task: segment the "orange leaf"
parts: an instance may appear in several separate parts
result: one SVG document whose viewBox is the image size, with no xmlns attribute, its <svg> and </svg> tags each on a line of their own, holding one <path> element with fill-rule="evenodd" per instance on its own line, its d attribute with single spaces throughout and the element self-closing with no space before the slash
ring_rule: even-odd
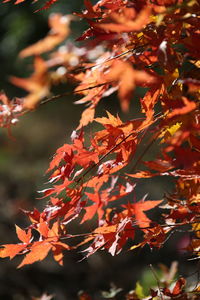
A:
<svg viewBox="0 0 200 300">
<path fill-rule="evenodd" d="M 1 258 L 10 257 L 11 260 L 13 258 L 18 254 L 24 249 L 25 249 L 26 245 L 24 244 L 6 244 L 8 245 L 3 245 L 4 248 L 0 249 L 0 256 Z"/>
<path fill-rule="evenodd" d="M 142 29 L 145 25 L 149 23 L 149 18 L 151 13 L 151 9 L 149 6 L 145 6 L 136 16 L 136 11 L 132 8 L 124 8 L 119 12 L 114 12 L 109 15 L 110 19 L 111 20 L 103 20 L 103 22 L 99 24 L 92 23 L 93 26 L 100 28 L 106 31 L 107 32 L 115 32 L 119 33 L 124 32 L 138 31 Z"/>
<path fill-rule="evenodd" d="M 61 265 L 63 265 L 63 250 L 70 250 L 70 247 L 67 245 L 61 242 L 57 242 L 53 244 L 52 250 L 55 261 L 56 261 Z"/>
<path fill-rule="evenodd" d="M 47 238 L 49 230 L 49 228 L 47 224 L 47 222 L 43 221 L 45 222 L 39 223 L 38 228 L 39 233 L 44 237 Z"/>
<path fill-rule="evenodd" d="M 110 112 L 106 111 L 106 112 L 108 116 L 107 118 L 105 117 L 99 118 L 95 118 L 95 121 L 101 124 L 106 125 L 113 125 L 111 126 L 115 127 L 119 126 L 123 124 L 118 115 L 117 117 L 116 117 L 111 114 Z"/>
<path fill-rule="evenodd" d="M 145 211 L 151 210 L 153 208 L 159 205 L 162 201 L 162 200 L 158 201 L 144 201 L 138 202 L 134 204 L 133 203 L 135 217 L 139 226 L 140 227 L 149 226 L 149 225 L 151 221 L 146 215 L 144 212 Z"/>
<path fill-rule="evenodd" d="M 24 243 L 26 244 L 30 243 L 31 237 L 31 230 L 29 229 L 27 233 L 19 227 L 16 225 L 16 232 L 19 239 L 20 240 Z"/>
<path fill-rule="evenodd" d="M 126 204 L 128 205 L 121 205 L 128 210 L 123 211 L 129 214 L 127 215 L 133 216 L 131 215 L 135 216 L 136 222 L 137 223 L 139 227 L 148 227 L 151 221 L 146 215 L 143 211 L 147 211 L 159 205 L 162 201 L 163 200 L 155 201 L 145 201 L 143 200 L 136 203 L 131 204 L 131 203 Z"/>
<path fill-rule="evenodd" d="M 154 174 L 149 171 L 142 171 L 132 174 L 126 174 L 129 176 L 135 178 L 150 178 L 158 175 L 160 174 Z"/>
<path fill-rule="evenodd" d="M 78 125 L 77 130 L 87 125 L 92 122 L 93 122 L 95 113 L 95 107 L 93 106 L 91 106 L 89 107 L 83 111 L 79 124 L 79 127 Z"/>
<path fill-rule="evenodd" d="M 39 101 L 49 94 L 49 89 L 50 85 L 49 76 L 47 72 L 47 67 L 46 63 L 42 58 L 38 57 L 36 57 L 34 61 L 34 72 L 32 76 L 28 78 L 23 78 L 11 77 L 11 82 L 16 85 L 30 92 L 30 93 L 24 100 L 24 108 L 27 109 L 34 109 Z"/>
<path fill-rule="evenodd" d="M 122 111 L 127 112 L 129 108 L 129 104 L 132 96 L 133 96 L 133 92 L 137 84 L 138 85 L 143 85 L 147 86 L 155 81 L 154 77 L 153 77 L 146 72 L 144 71 L 134 70 L 132 66 L 129 62 L 119 61 L 114 61 L 112 65 L 111 64 L 110 72 L 107 73 L 103 76 L 105 76 L 105 80 L 110 81 L 114 81 L 118 82 L 119 86 L 118 94 L 121 102 Z"/>
<path fill-rule="evenodd" d="M 98 153 L 94 152 L 86 151 L 83 148 L 82 152 L 78 152 L 80 153 L 78 154 L 74 157 L 73 162 L 76 163 L 81 166 L 85 168 L 86 168 L 92 163 L 98 163 L 99 161 Z"/>
<path fill-rule="evenodd" d="M 25 257 L 21 263 L 18 267 L 19 268 L 20 268 L 25 265 L 34 263 L 34 262 L 43 260 L 48 254 L 52 246 L 51 244 L 45 241 L 41 241 L 43 242 L 37 242 L 33 243 L 32 247 L 31 247 L 30 251 Z"/>
<path fill-rule="evenodd" d="M 39 55 L 43 53 L 51 50 L 65 39 L 68 35 L 70 31 L 69 29 L 69 25 L 72 18 L 71 16 L 64 16 L 60 14 L 51 14 L 49 20 L 49 25 L 51 29 L 49 33 L 45 38 L 30 46 L 26 48 L 20 52 L 20 57 L 25 57 L 35 55 Z"/>
<path fill-rule="evenodd" d="M 154 111 L 154 107 L 159 98 L 160 95 L 163 89 L 163 88 L 160 89 L 156 86 L 149 90 L 141 100 L 142 110 L 146 115 L 146 116 L 150 118 L 153 117 Z"/>
<path fill-rule="evenodd" d="M 94 230 L 94 234 L 102 234 L 102 235 L 110 233 L 115 233 L 117 229 L 117 225 L 108 225 L 110 226 L 105 225 L 103 226 L 101 226 L 97 228 Z"/>
</svg>

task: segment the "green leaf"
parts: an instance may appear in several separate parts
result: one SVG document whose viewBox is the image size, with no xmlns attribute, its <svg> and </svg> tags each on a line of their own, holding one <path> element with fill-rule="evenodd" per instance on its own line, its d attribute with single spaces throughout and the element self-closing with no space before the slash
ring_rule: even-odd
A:
<svg viewBox="0 0 200 300">
<path fill-rule="evenodd" d="M 145 296 L 143 290 L 143 288 L 139 282 L 137 282 L 136 285 L 135 291 L 137 296 L 139 299 L 143 299 Z"/>
</svg>

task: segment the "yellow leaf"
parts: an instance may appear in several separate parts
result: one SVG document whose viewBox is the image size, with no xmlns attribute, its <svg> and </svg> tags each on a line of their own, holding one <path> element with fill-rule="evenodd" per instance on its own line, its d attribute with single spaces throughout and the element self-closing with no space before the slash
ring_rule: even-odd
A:
<svg viewBox="0 0 200 300">
<path fill-rule="evenodd" d="M 175 134 L 180 128 L 182 124 L 182 122 L 177 122 L 177 123 L 171 126 L 170 126 L 163 131 L 159 136 L 159 138 L 162 138 L 163 137 L 162 141 L 161 139 L 161 143 L 167 142 L 166 141 L 167 139 Z"/>
</svg>

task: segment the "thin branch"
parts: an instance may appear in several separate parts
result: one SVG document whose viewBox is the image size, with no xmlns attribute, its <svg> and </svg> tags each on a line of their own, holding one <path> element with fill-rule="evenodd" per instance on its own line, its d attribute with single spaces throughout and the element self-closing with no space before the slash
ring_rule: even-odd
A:
<svg viewBox="0 0 200 300">
<path fill-rule="evenodd" d="M 161 290 L 160 283 L 159 279 L 152 265 L 153 264 L 150 264 L 150 268 L 156 280 L 158 288 L 160 295 L 161 300 L 164 300 Z"/>
<path fill-rule="evenodd" d="M 133 132 L 132 132 L 125 137 L 118 143 L 114 146 L 106 153 L 100 158 L 98 163 L 94 163 L 87 171 L 86 169 L 85 173 L 75 182 L 79 183 L 79 181 L 87 175 L 91 170 L 99 165 L 102 161 L 103 160 L 117 148 L 124 142 L 132 135 L 136 133 L 135 131 Z"/>
<path fill-rule="evenodd" d="M 71 92 L 67 92 L 57 95 L 50 97 L 40 102 L 40 105 L 46 104 L 46 103 L 69 95 L 76 94 L 89 90 L 103 86 L 107 84 L 113 83 L 111 82 L 103 82 L 105 83 L 101 83 L 93 86 L 86 87 L 88 88 L 81 89 Z"/>
<path fill-rule="evenodd" d="M 63 236 L 59 238 L 63 240 L 66 239 L 67 239 L 79 237 L 91 236 L 95 236 L 101 233 L 97 232 L 88 232 L 86 233 L 77 234 L 71 235 L 69 234 L 65 235 L 61 235 Z M 197 222 L 197 221 L 195 222 L 191 222 L 186 224 L 184 223 L 179 223 L 168 225 L 167 224 L 159 225 L 159 226 L 164 228 L 165 227 L 174 227 L 178 226 L 191 225 Z M 130 228 L 125 229 L 124 231 L 132 231 L 134 229 L 146 230 L 150 229 L 154 229 L 154 226 L 139 227 L 138 229 L 138 226 L 132 226 L 131 230 Z M 171 232 L 174 233 L 174 232 L 175 231 Z M 174 230 L 176 230 L 175 228 Z"/>
<path fill-rule="evenodd" d="M 141 49 L 146 46 L 148 46 L 148 44 L 143 44 L 145 45 L 141 45 L 135 48 L 132 48 L 128 50 L 114 56 L 109 57 L 109 58 L 104 61 L 100 63 L 95 64 L 91 66 L 85 67 L 79 67 L 73 71 L 76 72 L 74 73 L 81 71 L 89 70 L 90 69 L 103 65 L 103 64 L 113 60 L 117 58 L 119 58 L 126 55 L 130 53 L 134 54 L 135 53 L 140 49 Z"/>
<path fill-rule="evenodd" d="M 113 60 L 114 59 L 121 57 L 129 53 L 134 51 L 134 49 L 130 49 L 122 53 L 115 56 L 112 56 L 107 59 L 104 61 L 100 63 L 95 64 L 91 66 L 85 67 L 80 67 L 74 70 L 74 74 L 75 73 L 82 71 L 89 70 L 96 67 L 103 65 L 103 64 Z"/>
<path fill-rule="evenodd" d="M 157 139 L 160 134 L 160 131 L 162 130 L 160 130 L 154 134 L 151 138 L 149 143 L 145 149 L 143 151 L 138 158 L 129 172 L 133 172 L 136 168 L 139 163 L 140 163 L 142 159 L 154 143 Z M 163 115 L 162 116 L 163 118 Z"/>
</svg>

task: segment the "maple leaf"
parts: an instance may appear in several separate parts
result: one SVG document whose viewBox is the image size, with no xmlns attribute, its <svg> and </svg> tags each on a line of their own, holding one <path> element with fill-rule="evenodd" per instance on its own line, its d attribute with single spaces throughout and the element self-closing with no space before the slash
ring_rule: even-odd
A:
<svg viewBox="0 0 200 300">
<path fill-rule="evenodd" d="M 58 242 L 54 243 L 52 248 L 53 256 L 56 262 L 58 262 L 62 267 L 63 263 L 63 259 L 64 255 L 63 254 L 63 250 L 70 250 L 71 248 L 67 245 L 61 242 Z"/>
<path fill-rule="evenodd" d="M 191 168 L 192 166 L 194 169 L 194 170 L 196 169 L 195 166 L 196 165 L 198 171 L 198 165 L 195 164 L 197 163 L 195 162 L 200 161 L 200 154 L 198 151 L 194 151 L 189 148 L 174 147 L 174 151 L 176 155 L 176 157 L 174 160 L 174 165 L 182 169 L 183 167 L 183 171 L 187 171 L 186 170 Z"/>
<path fill-rule="evenodd" d="M 31 234 L 31 229 L 28 229 L 28 230 L 27 234 L 26 231 L 21 229 L 21 228 L 16 225 L 16 232 L 19 239 L 20 240 L 24 243 L 27 244 L 29 244 L 31 240 L 32 235 Z"/>
<path fill-rule="evenodd" d="M 111 66 L 110 71 L 106 74 L 104 76 L 106 81 L 113 81 L 118 82 L 119 89 L 118 92 L 119 97 L 121 101 L 121 106 L 123 111 L 126 112 L 128 111 L 129 105 L 132 95 L 133 92 L 136 86 L 136 85 L 140 85 L 147 86 L 155 82 L 155 78 L 147 73 L 148 72 L 138 70 L 134 70 L 131 64 L 128 62 L 118 60 L 113 62 Z"/>
<path fill-rule="evenodd" d="M 109 242 L 104 246 L 107 248 L 108 248 L 108 252 L 113 256 L 116 254 L 118 254 L 121 252 L 122 248 L 126 242 L 128 238 L 134 239 L 135 234 L 135 230 L 132 225 L 132 220 L 128 218 L 125 218 L 119 222 L 114 239 L 114 240 L 107 241 Z"/>
<path fill-rule="evenodd" d="M 127 182 L 126 186 L 120 185 L 119 185 L 114 189 L 115 181 L 117 178 L 115 179 L 115 177 L 111 183 L 111 187 L 108 188 L 104 190 L 102 190 L 98 193 L 96 192 L 95 194 L 89 193 L 85 193 L 89 200 L 93 202 L 93 204 L 83 208 L 86 212 L 81 222 L 82 223 L 93 218 L 96 212 L 98 215 L 99 222 L 102 218 L 104 214 L 104 209 L 108 204 L 109 203 L 117 200 L 129 194 L 134 190 L 135 186 L 135 184 L 132 185 Z M 111 195 L 112 190 L 118 193 L 115 195 Z M 94 189 L 97 190 L 97 189 L 98 188 Z"/>
<path fill-rule="evenodd" d="M 106 125 L 113 125 L 111 126 L 116 127 L 122 125 L 123 123 L 119 117 L 119 116 L 116 117 L 112 115 L 109 111 L 106 111 L 108 117 L 96 118 L 95 121 L 101 124 Z"/>
<path fill-rule="evenodd" d="M 103 65 L 98 68 L 91 68 L 91 70 L 87 70 L 86 73 L 82 73 L 77 75 L 78 76 L 73 76 L 73 79 L 81 81 L 75 90 L 76 93 L 85 95 L 84 96 L 84 97 L 76 101 L 75 100 L 75 104 L 80 104 L 87 103 L 88 101 L 89 107 L 84 110 L 81 117 L 78 128 L 76 129 L 79 129 L 87 125 L 93 121 L 95 113 L 95 109 L 97 105 L 103 96 L 108 87 L 108 86 L 107 82 L 103 81 L 102 76 L 102 74 L 104 70 L 104 65 Z M 107 58 L 101 57 L 101 61 L 102 60 Z"/>
<path fill-rule="evenodd" d="M 143 227 L 147 227 L 150 225 L 151 221 L 146 215 L 144 212 L 145 211 L 151 210 L 153 208 L 159 205 L 163 200 L 153 201 L 145 201 L 145 198 L 142 198 L 144 199 L 140 201 L 132 204 L 130 203 L 121 206 L 126 209 L 124 210 L 126 211 L 122 211 L 126 214 L 131 217 L 132 215 L 135 219 L 135 221 L 138 226 L 142 228 Z"/>
<path fill-rule="evenodd" d="M 11 82 L 16 85 L 30 92 L 30 94 L 24 98 L 24 102 L 23 107 L 26 109 L 34 109 L 38 103 L 42 99 L 49 94 L 49 90 L 50 86 L 49 76 L 47 72 L 47 67 L 46 63 L 43 59 L 39 57 L 35 57 L 34 64 L 34 69 L 35 69 L 33 74 L 30 78 L 26 79 L 23 78 L 11 77 Z"/>
<path fill-rule="evenodd" d="M 31 229 L 27 229 L 29 230 L 27 232 L 16 225 L 16 232 L 18 237 L 21 242 L 22 240 L 22 244 L 11 244 L 1 245 L 5 248 L 1 248 L 0 251 L 0 257 L 4 258 L 6 257 L 10 257 L 10 259 L 14 258 L 17 254 L 19 254 L 24 250 L 26 250 L 26 248 L 31 241 L 32 236 L 31 233 Z"/>
<path fill-rule="evenodd" d="M 174 118 L 172 117 L 177 116 L 181 115 L 186 114 L 192 111 L 196 108 L 196 103 L 193 101 L 189 101 L 186 97 L 182 97 L 182 106 L 178 108 L 173 110 L 173 111 L 168 113 L 167 117 L 170 118 Z"/>
<path fill-rule="evenodd" d="M 146 114 L 147 118 L 151 119 L 153 117 L 154 113 L 154 107 L 157 102 L 159 99 L 160 95 L 163 91 L 163 88 L 165 87 L 158 88 L 157 84 L 156 86 L 152 88 L 148 91 L 147 91 L 145 95 L 140 101 L 141 101 L 142 111 L 143 112 Z"/>
<path fill-rule="evenodd" d="M 79 246 L 83 245 L 87 243 L 92 240 L 93 240 L 92 244 L 86 249 L 82 252 L 87 252 L 86 258 L 93 254 L 100 249 L 103 248 L 107 241 L 114 238 L 116 232 L 117 226 L 118 225 L 106 225 L 108 224 L 104 225 L 95 229 L 91 235 L 91 236 L 85 238 L 85 240 L 79 244 L 77 245 Z"/>
<path fill-rule="evenodd" d="M 53 222 L 52 228 L 49 227 L 47 222 L 40 222 L 35 228 L 39 232 L 41 237 L 40 241 L 36 241 L 31 244 L 31 229 L 29 229 L 27 233 L 16 225 L 16 231 L 19 238 L 24 244 L 8 245 L 3 245 L 4 249 L 0 249 L 0 257 L 4 258 L 5 257 L 10 257 L 11 259 L 18 254 L 26 254 L 24 258 L 18 268 L 20 268 L 25 265 L 33 263 L 44 259 L 48 254 L 50 250 L 52 250 L 54 258 L 61 266 L 63 263 L 63 250 L 69 250 L 70 248 L 69 246 L 59 241 L 60 235 L 60 231 L 61 227 L 60 226 L 59 221 Z"/>
<path fill-rule="evenodd" d="M 178 221 L 183 222 L 191 221 L 195 216 L 195 214 L 190 211 L 189 208 L 179 205 L 177 208 L 173 208 L 170 213 L 168 217 L 166 217 L 170 219 L 168 220 L 174 220 L 178 222 Z"/>
<path fill-rule="evenodd" d="M 143 229 L 143 231 L 145 234 L 142 242 L 131 247 L 130 250 L 134 250 L 139 247 L 144 247 L 147 243 L 151 248 L 154 247 L 161 248 L 164 243 L 166 239 L 166 235 L 169 231 L 169 229 L 167 229 L 167 230 L 163 228 L 158 224 L 154 224 L 154 225 L 151 229 L 150 227 L 148 228 Z"/>
<path fill-rule="evenodd" d="M 51 244 L 45 241 L 37 241 L 36 243 L 35 241 L 31 247 L 30 252 L 27 254 L 18 267 L 19 268 L 20 268 L 25 265 L 35 263 L 35 262 L 43 260 L 48 254 L 52 246 Z"/>
<path fill-rule="evenodd" d="M 8 245 L 3 245 L 4 248 L 1 248 L 0 251 L 0 256 L 1 258 L 10 257 L 11 260 L 13 258 L 23 250 L 27 247 L 26 246 L 25 244 L 6 244 Z"/>
<path fill-rule="evenodd" d="M 42 214 L 40 214 L 40 213 L 35 207 L 33 211 L 30 211 L 22 210 L 23 213 L 28 216 L 31 222 L 31 223 L 36 224 L 34 223 L 39 223 L 41 219 L 42 221 L 43 219 Z"/>
<path fill-rule="evenodd" d="M 84 0 L 84 5 L 86 8 L 86 10 L 82 13 L 76 13 L 74 14 L 80 17 L 88 19 L 97 18 L 101 16 L 101 12 L 98 11 L 95 6 L 93 6 L 90 0 Z"/>
<path fill-rule="evenodd" d="M 35 55 L 39 55 L 45 52 L 47 52 L 51 50 L 56 46 L 62 42 L 69 34 L 70 32 L 69 27 L 70 21 L 71 23 L 72 16 L 68 15 L 64 16 L 60 14 L 51 14 L 49 18 L 49 26 L 51 29 L 49 33 L 44 39 L 37 42 L 37 43 L 30 46 L 26 48 L 20 52 L 20 57 L 25 57 Z"/>
<path fill-rule="evenodd" d="M 76 128 L 79 129 L 87 125 L 92 122 L 93 122 L 95 113 L 95 108 L 91 106 L 90 107 L 84 110 L 81 117 L 79 124 L 80 125 Z"/>
<path fill-rule="evenodd" d="M 94 204 L 84 208 L 85 212 L 84 216 L 81 222 L 82 223 L 93 218 L 96 213 L 97 212 L 98 212 L 98 216 L 100 220 L 101 219 L 104 213 L 103 208 L 102 210 L 103 204 L 100 197 L 99 193 L 97 194 L 86 193 L 86 194 L 91 201 L 95 203 Z"/>
<path fill-rule="evenodd" d="M 95 27 L 100 28 L 108 32 L 118 32 L 116 33 L 127 32 L 138 31 L 142 29 L 145 25 L 149 23 L 149 17 L 151 13 L 151 7 L 149 6 L 145 6 L 137 15 L 137 12 L 132 8 L 122 8 L 120 12 L 111 12 L 101 23 L 97 23 L 93 22 L 90 24 Z"/>
<path fill-rule="evenodd" d="M 72 155 L 72 146 L 68 144 L 64 144 L 63 146 L 57 149 L 56 153 L 50 163 L 49 167 L 46 172 L 48 173 L 49 172 L 55 168 L 59 166 L 60 163 L 65 157 L 67 153 L 68 157 Z"/>
<path fill-rule="evenodd" d="M 145 232 L 144 239 L 142 247 L 146 244 L 148 244 L 152 249 L 152 247 L 156 247 L 158 248 L 162 247 L 166 239 L 166 234 L 171 230 L 168 228 L 166 229 L 161 227 L 159 224 L 154 224 L 153 228 L 146 229 L 144 232 Z"/>
<path fill-rule="evenodd" d="M 84 150 L 80 151 L 79 152 L 75 157 L 74 155 L 73 162 L 76 163 L 81 166 L 85 168 L 87 168 L 90 164 L 94 162 L 94 163 L 98 163 L 99 161 L 98 153 L 97 152 L 87 151 L 83 149 Z"/>
<path fill-rule="evenodd" d="M 86 8 L 86 10 L 81 13 L 74 13 L 78 16 L 84 18 L 88 20 L 90 19 L 94 20 L 95 19 L 99 19 L 103 16 L 105 15 L 105 8 L 108 10 L 108 14 L 107 12 L 106 15 L 109 14 L 110 9 L 112 11 L 116 11 L 120 9 L 120 8 L 124 6 L 124 0 L 117 0 L 113 1 L 107 0 L 103 0 L 99 1 L 93 6 L 90 0 L 84 0 L 84 4 Z"/>
<path fill-rule="evenodd" d="M 49 233 L 49 229 L 50 230 L 48 225 L 46 221 L 42 222 L 40 222 L 37 227 L 38 232 L 41 234 L 42 238 L 47 238 Z"/>
<path fill-rule="evenodd" d="M 89 242 L 89 241 L 93 240 L 92 244 L 86 249 L 82 252 L 87 252 L 86 258 L 93 254 L 100 249 L 104 248 L 108 249 L 108 252 L 112 255 L 119 254 L 128 238 L 134 238 L 135 231 L 132 226 L 132 222 L 129 217 L 124 217 L 126 218 L 122 219 L 117 223 L 112 225 L 106 224 L 95 229 L 91 234 L 95 236 L 90 236 L 83 241 L 79 246 Z"/>
</svg>

